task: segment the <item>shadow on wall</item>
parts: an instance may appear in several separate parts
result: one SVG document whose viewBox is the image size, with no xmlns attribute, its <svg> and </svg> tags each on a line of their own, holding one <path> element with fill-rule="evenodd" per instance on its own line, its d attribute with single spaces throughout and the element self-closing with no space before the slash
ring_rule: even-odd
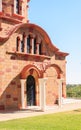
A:
<svg viewBox="0 0 81 130">
<path fill-rule="evenodd" d="M 8 85 L 4 91 L 3 91 L 1 96 L 0 97 L 0 110 L 6 110 L 9 109 L 7 110 L 12 109 L 19 109 L 21 105 L 21 87 L 20 80 L 20 76 L 19 75 L 15 77 Z"/>
</svg>

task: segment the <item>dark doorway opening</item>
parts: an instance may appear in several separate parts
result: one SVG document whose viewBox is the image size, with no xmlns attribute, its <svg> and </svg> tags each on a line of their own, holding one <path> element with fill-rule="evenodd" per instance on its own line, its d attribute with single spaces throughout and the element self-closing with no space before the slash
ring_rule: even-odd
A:
<svg viewBox="0 0 81 130">
<path fill-rule="evenodd" d="M 36 105 L 36 101 L 35 90 L 35 78 L 31 75 L 30 74 L 27 78 L 26 84 L 27 98 L 27 106 L 31 106 Z"/>
</svg>

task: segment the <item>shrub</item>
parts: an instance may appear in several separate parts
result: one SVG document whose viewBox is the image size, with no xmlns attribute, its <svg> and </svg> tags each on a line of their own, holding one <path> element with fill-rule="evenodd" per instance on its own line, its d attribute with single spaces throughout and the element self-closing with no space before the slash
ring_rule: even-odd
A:
<svg viewBox="0 0 81 130">
<path fill-rule="evenodd" d="M 80 98 L 81 98 L 81 85 L 67 85 L 66 89 L 67 88 L 66 90 L 67 96 L 67 97 Z"/>
</svg>

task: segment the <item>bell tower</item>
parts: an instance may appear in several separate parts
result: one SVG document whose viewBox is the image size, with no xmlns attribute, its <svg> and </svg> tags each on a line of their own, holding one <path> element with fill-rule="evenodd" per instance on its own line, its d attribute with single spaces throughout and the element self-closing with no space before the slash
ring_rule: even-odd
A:
<svg viewBox="0 0 81 130">
<path fill-rule="evenodd" d="M 11 20 L 11 23 L 17 24 L 20 23 L 27 23 L 28 21 L 28 2 L 31 0 L 0 0 L 0 22 L 1 24 L 1 20 L 5 19 L 5 20 L 10 22 Z"/>
</svg>

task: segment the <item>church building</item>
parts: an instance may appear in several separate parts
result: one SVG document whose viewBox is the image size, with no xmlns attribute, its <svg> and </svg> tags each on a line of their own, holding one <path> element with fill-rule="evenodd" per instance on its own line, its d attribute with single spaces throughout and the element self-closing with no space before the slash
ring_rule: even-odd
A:
<svg viewBox="0 0 81 130">
<path fill-rule="evenodd" d="M 43 109 L 47 106 L 53 106 L 58 103 L 58 101 L 60 93 L 63 98 L 66 98 L 66 57 L 69 53 L 62 52 L 53 44 L 49 36 L 45 30 L 38 25 L 29 22 L 28 17 L 28 8 L 29 8 L 28 4 L 30 0 L 0 0 L 0 110 L 15 109 L 27 109 L 28 107 L 39 106 Z M 61 89 L 59 89 L 61 84 L 62 85 Z"/>
</svg>

